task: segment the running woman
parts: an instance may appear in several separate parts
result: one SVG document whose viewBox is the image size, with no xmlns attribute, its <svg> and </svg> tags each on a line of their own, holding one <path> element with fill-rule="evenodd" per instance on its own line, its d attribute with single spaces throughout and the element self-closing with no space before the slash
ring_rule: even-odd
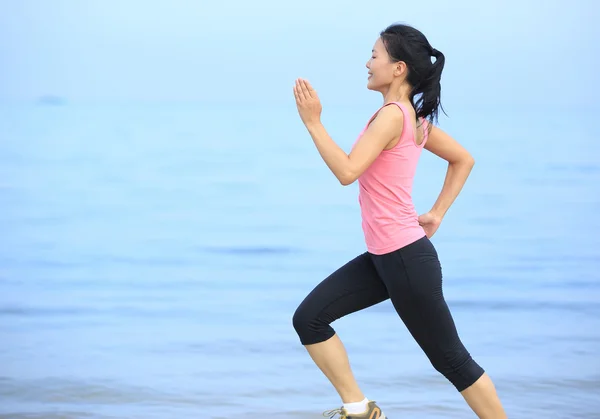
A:
<svg viewBox="0 0 600 419">
<path fill-rule="evenodd" d="M 383 94 L 383 104 L 368 121 L 348 155 L 329 136 L 320 119 L 322 108 L 318 95 L 307 80 L 297 79 L 293 90 L 299 114 L 323 160 L 342 185 L 359 184 L 359 200 L 366 251 L 332 273 L 313 289 L 300 304 L 293 316 L 293 326 L 310 356 L 336 389 L 343 403 L 343 407 L 324 413 L 332 417 L 338 414 L 345 419 L 385 419 L 385 414 L 375 401 L 369 400 L 362 392 L 353 375 L 345 348 L 330 324 L 342 317 L 390 299 L 397 313 L 435 369 L 452 384 L 480 419 L 503 419 L 507 417 L 490 378 L 473 358 L 462 343 L 443 295 L 441 268 L 436 249 L 430 241 L 448 210 L 459 194 L 474 164 L 474 159 L 459 143 L 435 125 L 440 107 L 441 77 L 444 66 L 444 55 L 433 47 L 421 32 L 408 25 L 393 24 L 381 32 L 372 49 L 372 55 L 366 65 L 368 72 L 368 89 Z M 429 212 L 418 216 L 412 201 L 412 187 L 418 161 L 423 148 L 448 161 L 448 170 L 440 195 Z"/>
</svg>

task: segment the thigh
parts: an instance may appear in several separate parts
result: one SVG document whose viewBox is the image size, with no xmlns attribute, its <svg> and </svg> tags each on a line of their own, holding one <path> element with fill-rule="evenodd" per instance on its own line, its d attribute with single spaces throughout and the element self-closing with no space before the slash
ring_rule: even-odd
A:
<svg viewBox="0 0 600 419">
<path fill-rule="evenodd" d="M 379 273 L 386 285 L 393 305 L 410 332 L 422 349 L 426 351 L 429 357 L 433 352 L 448 352 L 460 344 L 455 324 L 443 295 L 442 282 L 442 272 L 436 249 L 426 237 L 410 245 L 389 254 L 376 257 L 374 261 Z"/>
<path fill-rule="evenodd" d="M 300 305 L 297 310 L 311 313 L 314 317 L 318 317 L 330 323 L 346 315 L 366 308 L 381 302 L 389 298 L 387 290 L 367 252 L 353 259 L 328 276 L 311 291 Z"/>
</svg>

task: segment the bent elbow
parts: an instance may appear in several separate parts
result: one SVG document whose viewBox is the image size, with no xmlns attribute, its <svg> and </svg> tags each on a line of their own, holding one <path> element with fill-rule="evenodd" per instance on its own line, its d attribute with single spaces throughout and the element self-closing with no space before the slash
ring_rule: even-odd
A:
<svg viewBox="0 0 600 419">
<path fill-rule="evenodd" d="M 475 160 L 471 154 L 467 155 L 465 159 L 465 164 L 472 168 L 475 164 Z"/>
<path fill-rule="evenodd" d="M 355 182 L 356 178 L 353 174 L 349 173 L 346 173 L 346 174 L 339 176 L 338 179 L 339 181 L 342 186 L 346 186 L 350 185 Z"/>
<path fill-rule="evenodd" d="M 466 152 L 462 153 L 454 159 L 449 162 L 454 164 L 471 168 L 475 165 L 475 161 L 473 157 L 470 153 Z"/>
<path fill-rule="evenodd" d="M 353 179 L 347 178 L 341 178 L 343 179 L 339 179 L 341 185 L 343 186 L 347 186 L 351 185 L 354 181 Z"/>
</svg>

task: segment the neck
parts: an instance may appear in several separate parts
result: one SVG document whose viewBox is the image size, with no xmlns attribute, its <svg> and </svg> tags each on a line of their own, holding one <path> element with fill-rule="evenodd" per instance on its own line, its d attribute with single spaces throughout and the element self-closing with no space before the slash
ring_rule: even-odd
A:
<svg viewBox="0 0 600 419">
<path fill-rule="evenodd" d="M 383 95 L 384 105 L 388 103 L 395 102 L 409 101 L 410 95 L 412 88 L 407 83 L 403 83 L 398 86 L 393 84 L 389 86 L 385 90 L 381 91 L 382 95 Z"/>
</svg>

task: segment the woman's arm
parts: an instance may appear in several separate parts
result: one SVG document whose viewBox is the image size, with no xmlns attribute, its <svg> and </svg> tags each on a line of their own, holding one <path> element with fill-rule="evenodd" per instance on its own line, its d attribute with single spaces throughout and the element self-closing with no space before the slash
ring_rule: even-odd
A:
<svg viewBox="0 0 600 419">
<path fill-rule="evenodd" d="M 424 148 L 448 162 L 448 167 L 444 183 L 440 193 L 430 212 L 441 220 L 455 200 L 462 189 L 474 165 L 474 160 L 470 153 L 449 135 L 439 128 L 432 126 L 429 136 Z"/>
<path fill-rule="evenodd" d="M 372 163 L 387 145 L 402 132 L 403 120 L 402 112 L 395 106 L 386 106 L 381 109 L 356 144 L 350 154 L 346 154 L 332 139 L 321 122 L 320 116 L 322 108 L 317 92 L 313 89 L 309 82 L 303 79 L 297 79 L 294 88 L 294 93 L 299 114 L 323 160 L 342 185 L 348 185 L 354 182 Z"/>
<path fill-rule="evenodd" d="M 319 120 L 305 124 L 323 160 L 342 185 L 348 185 L 354 182 L 368 168 L 387 145 L 402 133 L 403 116 L 400 110 L 395 106 L 385 106 L 379 112 L 358 141 L 349 155 L 344 152 L 331 138 Z"/>
</svg>

